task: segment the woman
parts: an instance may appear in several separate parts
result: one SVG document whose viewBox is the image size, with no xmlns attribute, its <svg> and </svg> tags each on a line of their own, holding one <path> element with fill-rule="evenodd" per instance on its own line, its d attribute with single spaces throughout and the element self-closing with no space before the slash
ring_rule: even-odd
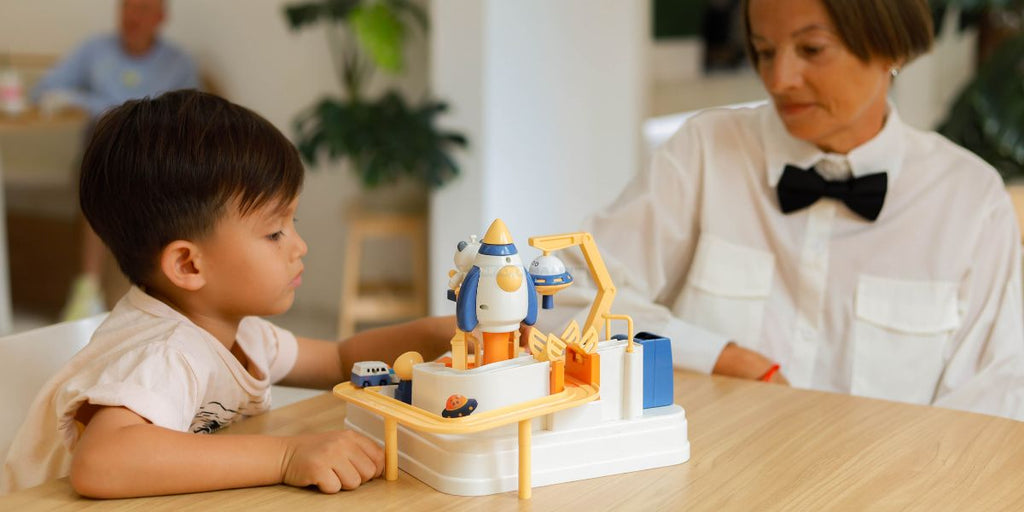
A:
<svg viewBox="0 0 1024 512">
<path fill-rule="evenodd" d="M 929 49 L 932 41 L 931 15 L 925 0 L 749 0 L 743 3 L 749 52 L 771 101 L 754 109 L 711 109 L 692 117 L 654 156 L 650 169 L 634 179 L 613 206 L 593 218 L 589 227 L 602 249 L 619 289 L 614 310 L 632 315 L 638 327 L 672 337 L 674 364 L 695 370 L 887 399 L 952 407 L 1024 419 L 1024 327 L 1021 298 L 1020 236 L 1011 204 L 997 173 L 983 161 L 932 132 L 921 132 L 903 123 L 886 97 L 892 80 L 902 66 Z M 561 304 L 585 304 L 590 300 L 579 290 L 560 296 Z"/>
</svg>

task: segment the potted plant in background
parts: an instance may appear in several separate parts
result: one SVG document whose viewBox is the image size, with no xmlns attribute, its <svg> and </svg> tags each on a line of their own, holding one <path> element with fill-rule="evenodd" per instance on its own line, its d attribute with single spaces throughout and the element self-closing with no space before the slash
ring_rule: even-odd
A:
<svg viewBox="0 0 1024 512">
<path fill-rule="evenodd" d="M 938 131 L 958 144 L 974 152 L 996 168 L 1008 183 L 1024 181 L 1024 31 L 1021 24 L 1024 19 L 1024 0 L 931 0 L 939 20 L 947 8 L 959 8 L 961 13 L 961 27 L 977 26 L 979 31 L 979 46 L 977 54 L 977 69 L 974 77 L 959 94 Z"/>
<path fill-rule="evenodd" d="M 294 122 L 297 148 L 308 164 L 347 158 L 363 186 L 369 189 L 409 178 L 427 188 L 439 187 L 460 173 L 451 151 L 468 143 L 461 133 L 439 129 L 436 125 L 437 117 L 448 109 L 445 102 L 427 98 L 411 105 L 394 87 L 375 98 L 367 98 L 367 85 L 377 69 L 393 74 L 401 73 L 404 68 L 404 45 L 411 28 L 418 26 L 426 32 L 428 25 L 427 16 L 423 8 L 409 0 L 323 0 L 291 4 L 284 9 L 290 28 L 296 30 L 322 22 L 327 22 L 328 42 L 344 96 L 322 98 L 298 114 Z"/>
<path fill-rule="evenodd" d="M 365 190 L 349 211 L 337 336 L 343 338 L 355 332 L 358 322 L 386 323 L 427 314 L 427 281 L 426 190 L 442 186 L 460 173 L 451 152 L 468 143 L 462 134 L 437 127 L 436 119 L 448 109 L 446 103 L 428 97 L 412 105 L 394 86 L 373 97 L 368 97 L 369 81 L 378 70 L 397 75 L 404 70 L 404 45 L 412 27 L 428 30 L 427 14 L 421 6 L 409 0 L 322 0 L 295 3 L 285 7 L 285 16 L 293 31 L 323 22 L 327 24 L 328 45 L 343 94 L 339 97 L 323 97 L 296 115 L 294 122 L 297 149 L 308 164 L 345 159 Z M 371 238 L 399 238 L 410 242 L 411 272 L 407 279 L 395 278 L 396 265 L 387 260 L 400 251 L 388 251 L 379 258 L 364 258 L 387 270 L 387 276 L 365 283 L 361 266 L 365 241 Z M 414 186 L 416 197 L 402 196 L 401 184 Z M 400 187 L 381 187 L 394 184 Z"/>
</svg>

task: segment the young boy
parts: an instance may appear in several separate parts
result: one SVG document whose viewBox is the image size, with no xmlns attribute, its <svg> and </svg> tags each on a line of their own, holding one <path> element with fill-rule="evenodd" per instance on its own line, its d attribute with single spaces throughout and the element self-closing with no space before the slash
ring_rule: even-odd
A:
<svg viewBox="0 0 1024 512">
<path fill-rule="evenodd" d="M 45 385 L 11 447 L 0 484 L 0 494 L 70 474 L 72 487 L 84 496 L 109 498 L 191 492 L 282 483 L 316 487 L 327 493 L 354 488 L 383 472 L 383 449 L 364 436 L 342 431 L 285 437 L 196 435 L 269 410 L 271 383 L 326 389 L 347 379 L 352 362 L 368 359 L 391 360 L 408 349 L 430 358 L 443 352 L 454 327 L 453 318 L 431 318 L 360 334 L 342 343 L 299 338 L 257 317 L 282 313 L 290 307 L 301 278 L 307 245 L 295 231 L 294 216 L 304 171 L 295 149 L 279 131 L 255 113 L 214 96 L 193 91 L 180 91 L 126 103 L 101 118 L 83 159 L 79 194 L 83 212 L 133 285 L 80 353 Z"/>
</svg>

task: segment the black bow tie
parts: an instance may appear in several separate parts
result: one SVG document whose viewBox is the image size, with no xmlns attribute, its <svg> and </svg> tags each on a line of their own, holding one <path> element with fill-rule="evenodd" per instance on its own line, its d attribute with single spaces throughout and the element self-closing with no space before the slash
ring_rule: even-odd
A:
<svg viewBox="0 0 1024 512">
<path fill-rule="evenodd" d="M 813 169 L 807 170 L 791 165 L 787 165 L 777 187 L 777 192 L 782 212 L 787 214 L 811 205 L 823 196 L 841 200 L 853 211 L 866 219 L 873 221 L 877 218 L 883 205 L 887 186 L 887 173 L 881 172 L 841 181 L 827 181 Z"/>
</svg>

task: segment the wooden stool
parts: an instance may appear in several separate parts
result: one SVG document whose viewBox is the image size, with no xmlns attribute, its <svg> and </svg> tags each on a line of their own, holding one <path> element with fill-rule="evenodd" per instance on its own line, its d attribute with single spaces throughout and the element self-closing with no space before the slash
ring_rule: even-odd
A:
<svg viewBox="0 0 1024 512">
<path fill-rule="evenodd" d="M 426 220 L 422 215 L 394 213 L 373 214 L 361 213 L 353 217 L 346 242 L 341 299 L 339 307 L 338 339 L 344 339 L 354 334 L 358 322 L 388 322 L 425 316 L 427 312 L 427 249 Z M 403 283 L 362 283 L 362 260 L 366 242 L 374 238 L 393 238 L 409 240 L 411 246 L 410 255 L 413 272 L 411 282 Z"/>
</svg>

